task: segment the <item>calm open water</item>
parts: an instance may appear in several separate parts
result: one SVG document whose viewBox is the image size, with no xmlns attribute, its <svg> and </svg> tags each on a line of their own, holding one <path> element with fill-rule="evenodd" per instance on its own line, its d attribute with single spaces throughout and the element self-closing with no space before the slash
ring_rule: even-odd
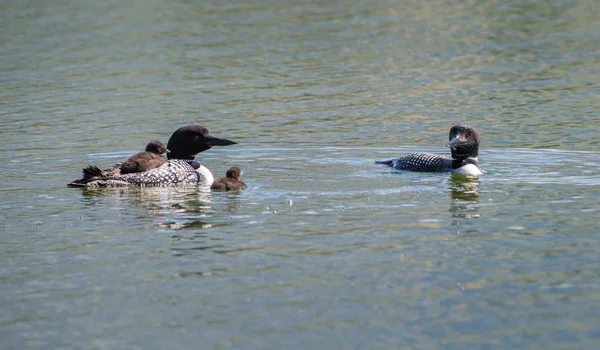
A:
<svg viewBox="0 0 600 350">
<path fill-rule="evenodd" d="M 8 1 L 0 2 L 0 135 L 4 152 L 0 153 L 1 341 L 2 349 L 150 349 L 169 348 L 374 349 L 597 349 L 600 345 L 600 11 L 597 1 L 391 0 L 359 1 L 118 1 Z M 190 124 L 204 124 L 216 136 L 236 140 L 240 145 L 211 149 L 198 157 L 219 177 L 233 164 L 241 167 L 249 190 L 238 193 L 203 192 L 195 189 L 82 190 L 65 187 L 88 163 L 107 167 L 141 150 L 151 138 L 165 142 L 176 128 Z M 443 152 L 450 125 L 467 122 L 479 128 L 482 139 L 480 158 L 486 174 L 477 179 L 456 175 L 393 172 L 372 162 L 418 151 Z"/>
</svg>

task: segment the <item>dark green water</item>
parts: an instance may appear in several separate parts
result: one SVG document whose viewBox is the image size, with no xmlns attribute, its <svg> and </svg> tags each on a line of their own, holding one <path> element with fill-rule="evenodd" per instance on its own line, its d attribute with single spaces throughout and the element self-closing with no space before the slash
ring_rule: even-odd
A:
<svg viewBox="0 0 600 350">
<path fill-rule="evenodd" d="M 0 153 L 1 341 L 2 349 L 51 348 L 76 349 L 242 348 L 303 349 L 307 348 L 406 349 L 596 349 L 600 344 L 600 214 L 600 83 L 600 8 L 595 1 L 385 1 L 337 2 L 246 1 L 212 2 L 146 0 L 133 2 L 7 1 L 0 4 L 0 131 L 4 152 Z M 211 193 L 190 189 L 86 190 L 65 188 L 88 163 L 107 167 L 142 149 L 151 138 L 166 142 L 173 130 L 188 124 L 204 124 L 215 135 L 238 141 L 239 145 L 209 150 L 198 158 L 219 177 L 232 165 L 241 166 L 249 190 L 239 193 Z M 476 125 L 483 140 L 479 157 L 486 174 L 477 179 L 454 175 L 392 172 L 372 162 L 417 151 L 443 152 L 448 130 L 456 122 Z"/>
</svg>

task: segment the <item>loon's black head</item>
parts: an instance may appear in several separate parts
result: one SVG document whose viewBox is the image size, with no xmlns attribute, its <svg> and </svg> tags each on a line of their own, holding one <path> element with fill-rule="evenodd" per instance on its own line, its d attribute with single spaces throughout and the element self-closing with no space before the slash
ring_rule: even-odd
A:
<svg viewBox="0 0 600 350">
<path fill-rule="evenodd" d="M 240 180 L 241 176 L 242 173 L 240 168 L 238 167 L 230 167 L 226 173 L 226 177 L 229 178 L 237 180 Z"/>
<path fill-rule="evenodd" d="M 452 157 L 455 159 L 474 158 L 478 157 L 479 140 L 479 136 L 475 128 L 467 125 L 455 125 L 450 129 L 449 138 L 449 142 L 447 146 L 451 148 Z"/>
<path fill-rule="evenodd" d="M 167 149 L 165 147 L 162 143 L 156 140 L 153 140 L 147 144 L 145 151 L 157 154 L 169 153 L 170 151 Z"/>
<path fill-rule="evenodd" d="M 200 125 L 193 125 L 182 127 L 176 130 L 169 139 L 167 147 L 170 152 L 168 155 L 168 159 L 193 159 L 196 154 L 209 149 L 213 146 L 223 146 L 232 145 L 237 143 L 226 139 L 222 139 L 214 137 L 210 134 L 206 128 Z"/>
</svg>

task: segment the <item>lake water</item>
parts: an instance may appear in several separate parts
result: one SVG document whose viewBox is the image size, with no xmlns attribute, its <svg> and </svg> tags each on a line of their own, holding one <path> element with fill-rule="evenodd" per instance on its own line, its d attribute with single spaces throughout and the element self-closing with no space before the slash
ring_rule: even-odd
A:
<svg viewBox="0 0 600 350">
<path fill-rule="evenodd" d="M 0 153 L 1 341 L 2 349 L 156 349 L 167 348 L 376 349 L 597 349 L 600 345 L 600 50 L 600 8 L 596 1 L 436 1 L 386 0 L 364 1 L 135 1 L 8 1 L 0 3 L 0 131 L 4 152 Z M 197 157 L 219 177 L 233 164 L 242 168 L 249 190 L 235 193 L 207 192 L 194 189 L 89 190 L 65 187 L 88 164 L 107 167 L 141 150 L 150 139 L 166 142 L 175 128 L 202 123 L 216 136 L 238 141 L 238 145 L 210 149 Z M 477 126 L 482 139 L 480 158 L 485 174 L 477 179 L 456 175 L 393 172 L 373 162 L 418 151 L 443 152 L 449 128 L 458 122 Z"/>
</svg>

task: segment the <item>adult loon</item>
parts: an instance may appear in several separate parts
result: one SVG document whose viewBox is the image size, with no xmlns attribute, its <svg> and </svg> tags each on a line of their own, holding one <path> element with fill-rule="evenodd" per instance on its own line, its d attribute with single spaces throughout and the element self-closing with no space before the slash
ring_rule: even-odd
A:
<svg viewBox="0 0 600 350">
<path fill-rule="evenodd" d="M 126 159 L 120 166 L 120 173 L 123 174 L 141 172 L 147 171 L 159 167 L 167 161 L 165 157 L 162 156 L 163 153 L 168 153 L 170 152 L 160 141 L 154 140 L 148 143 L 144 152 L 140 152 Z"/>
<path fill-rule="evenodd" d="M 228 191 L 231 190 L 243 190 L 248 187 L 241 181 L 241 175 L 242 173 L 239 167 L 231 167 L 226 173 L 226 177 L 217 178 L 211 186 L 211 189 L 224 190 Z"/>
<path fill-rule="evenodd" d="M 89 166 L 83 169 L 83 178 L 72 182 L 67 186 L 76 187 L 112 187 L 135 186 L 169 186 L 204 185 L 209 186 L 213 183 L 214 178 L 210 170 L 198 163 L 195 159 L 195 155 L 214 146 L 225 146 L 237 143 L 229 140 L 217 138 L 211 135 L 206 128 L 200 125 L 192 125 L 178 128 L 170 138 L 166 148 L 170 151 L 167 155 L 168 161 L 156 168 L 142 172 L 122 174 L 119 167 L 113 167 L 103 170 L 95 166 Z"/>
<path fill-rule="evenodd" d="M 376 161 L 377 164 L 383 164 L 391 167 L 397 170 L 404 170 L 422 172 L 450 172 L 474 175 L 480 175 L 484 172 L 479 168 L 478 163 L 479 136 L 475 128 L 467 125 L 455 125 L 450 129 L 449 136 L 449 142 L 447 145 L 451 150 L 451 154 L 414 153 L 403 157 L 386 161 Z"/>
</svg>

